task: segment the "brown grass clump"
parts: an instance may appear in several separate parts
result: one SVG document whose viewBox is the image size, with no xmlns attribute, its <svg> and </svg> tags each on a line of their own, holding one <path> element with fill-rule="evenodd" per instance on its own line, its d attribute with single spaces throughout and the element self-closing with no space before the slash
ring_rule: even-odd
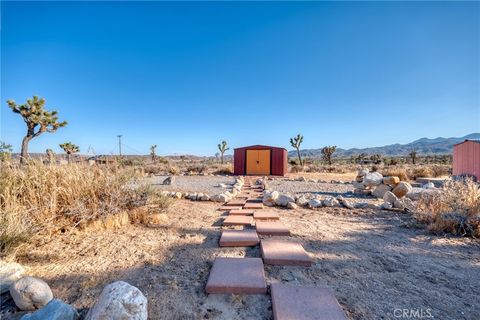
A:
<svg viewBox="0 0 480 320">
<path fill-rule="evenodd" d="M 215 170 L 211 173 L 215 174 L 220 175 L 226 175 L 233 174 L 233 168 L 231 164 L 226 164 L 222 165 L 218 165 L 214 166 L 213 170 Z"/>
<path fill-rule="evenodd" d="M 127 168 L 119 166 L 91 166 L 80 164 L 57 166 L 44 165 L 39 162 L 32 162 L 25 166 L 21 167 L 3 164 L 0 170 L 0 252 L 6 252 L 22 242 L 38 234 L 50 234 L 78 227 L 83 227 L 96 220 L 102 221 L 105 227 L 118 225 L 121 219 L 111 217 L 124 214 L 132 209 L 144 206 L 157 207 L 163 211 L 168 204 L 165 198 L 155 194 L 149 187 L 141 183 L 139 179 L 141 175 L 132 168 Z"/>
<path fill-rule="evenodd" d="M 417 203 L 417 211 L 414 215 L 417 220 L 426 224 L 431 231 L 436 232 L 448 232 L 456 235 L 478 237 L 480 236 L 480 189 L 478 184 L 469 179 L 465 181 L 452 181 L 447 183 L 441 192 L 430 194 L 421 198 Z"/>
</svg>

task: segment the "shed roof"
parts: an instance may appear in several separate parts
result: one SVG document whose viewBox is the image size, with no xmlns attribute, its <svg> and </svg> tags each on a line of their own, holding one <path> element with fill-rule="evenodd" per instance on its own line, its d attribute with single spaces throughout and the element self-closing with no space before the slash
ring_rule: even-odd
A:
<svg viewBox="0 0 480 320">
<path fill-rule="evenodd" d="M 480 140 L 467 139 L 461 142 L 453 145 L 455 146 L 466 143 L 467 142 L 471 142 L 480 143 Z"/>
<path fill-rule="evenodd" d="M 270 146 L 264 145 L 253 145 L 249 146 L 245 146 L 243 147 L 234 148 L 234 150 L 241 149 L 258 148 L 268 148 L 281 149 L 286 150 L 285 148 L 281 147 Z"/>
</svg>

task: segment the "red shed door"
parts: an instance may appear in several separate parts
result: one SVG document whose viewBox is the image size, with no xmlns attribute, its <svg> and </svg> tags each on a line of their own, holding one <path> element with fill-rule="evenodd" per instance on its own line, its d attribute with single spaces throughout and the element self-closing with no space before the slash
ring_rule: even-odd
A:
<svg viewBox="0 0 480 320">
<path fill-rule="evenodd" d="M 270 175 L 270 150 L 247 150 L 246 155 L 246 175 Z"/>
</svg>

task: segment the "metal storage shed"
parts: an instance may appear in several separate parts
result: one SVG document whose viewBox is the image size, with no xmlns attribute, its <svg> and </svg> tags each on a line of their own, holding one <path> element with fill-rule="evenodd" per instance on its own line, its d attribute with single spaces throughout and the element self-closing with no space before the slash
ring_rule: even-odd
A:
<svg viewBox="0 0 480 320">
<path fill-rule="evenodd" d="M 453 176 L 467 175 L 476 176 L 476 181 L 480 181 L 480 141 L 474 140 L 464 140 L 466 141 L 454 145 L 453 160 Z"/>
<path fill-rule="evenodd" d="M 275 175 L 284 176 L 288 170 L 288 154 L 286 149 L 284 148 L 260 145 L 253 145 L 234 149 L 234 175 Z"/>
</svg>

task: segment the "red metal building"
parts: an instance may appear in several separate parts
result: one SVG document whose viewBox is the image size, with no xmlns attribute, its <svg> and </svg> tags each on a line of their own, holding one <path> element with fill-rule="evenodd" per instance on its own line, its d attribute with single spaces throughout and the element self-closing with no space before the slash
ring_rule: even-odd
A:
<svg viewBox="0 0 480 320">
<path fill-rule="evenodd" d="M 288 170 L 288 154 L 286 149 L 284 148 L 260 145 L 253 145 L 234 149 L 234 175 L 275 175 L 284 176 Z"/>
<path fill-rule="evenodd" d="M 478 182 L 480 180 L 480 141 L 474 140 L 464 140 L 466 141 L 454 145 L 453 162 L 453 176 L 468 175 L 475 176 Z"/>
</svg>

